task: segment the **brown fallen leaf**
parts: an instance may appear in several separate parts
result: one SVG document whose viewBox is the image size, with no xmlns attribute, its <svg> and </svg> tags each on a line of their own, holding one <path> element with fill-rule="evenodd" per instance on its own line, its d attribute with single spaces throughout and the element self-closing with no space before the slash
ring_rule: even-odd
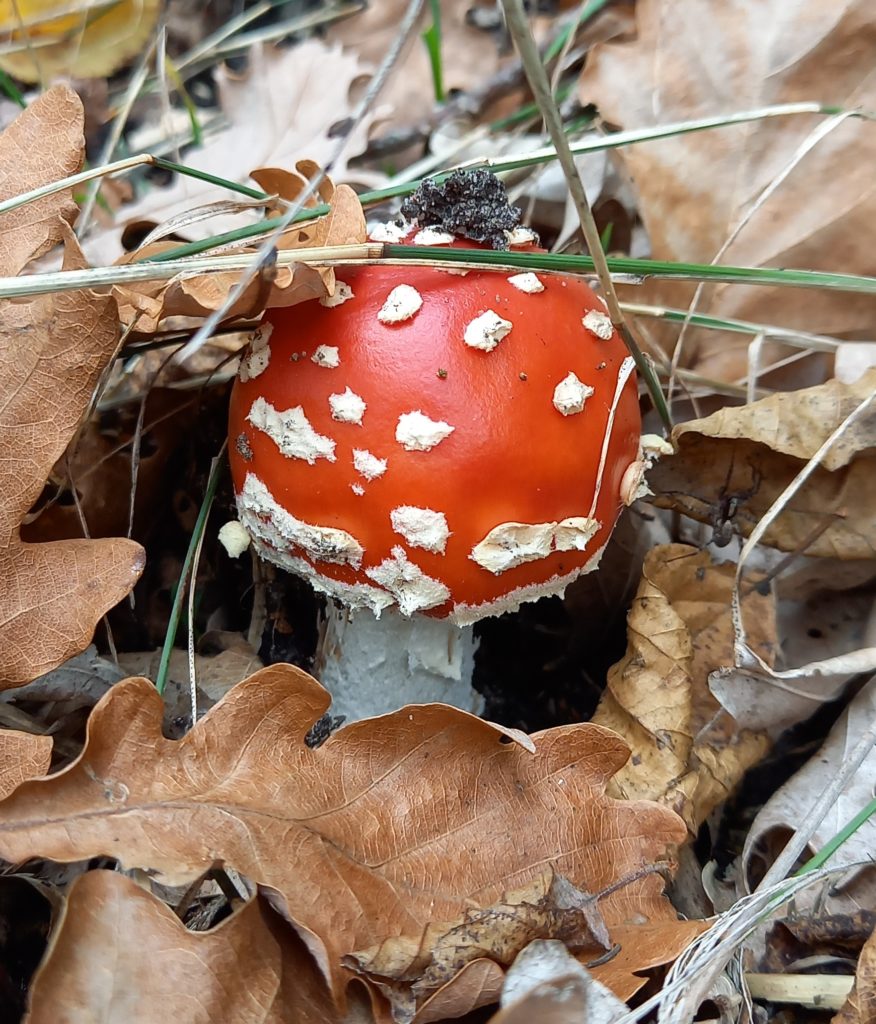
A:
<svg viewBox="0 0 876 1024">
<path fill-rule="evenodd" d="M 506 976 L 502 994 L 502 1009 L 490 1019 L 489 1024 L 529 1024 L 534 1021 L 544 1024 L 570 1024 L 574 1021 L 586 1021 L 590 1024 L 611 1024 L 627 1014 L 628 1007 L 603 985 L 597 981 L 571 956 L 563 945 L 553 940 L 536 940 L 520 953 Z"/>
<path fill-rule="evenodd" d="M 500 69 L 500 54 L 497 36 L 476 28 L 470 21 L 469 12 L 475 5 L 469 0 L 445 0 L 441 5 L 441 66 L 444 89 L 466 91 L 481 84 Z M 388 107 L 389 119 L 394 126 L 403 127 L 421 124 L 428 127 L 436 104 L 430 60 L 425 45 L 415 32 L 381 93 L 380 102 Z M 329 38 L 356 52 L 361 60 L 377 66 L 395 39 L 406 8 L 404 0 L 382 0 L 368 5 L 358 14 L 335 24 L 329 31 Z M 431 23 L 427 4 L 419 27 L 424 31 Z"/>
<path fill-rule="evenodd" d="M 708 674 L 718 667 L 733 663 L 733 631 L 730 607 L 735 565 L 713 565 L 707 552 L 684 545 L 664 545 L 653 549 L 645 558 L 642 580 L 628 617 L 628 646 L 626 656 L 609 670 L 607 687 L 592 721 L 622 734 L 632 749 L 632 757 L 611 780 L 608 790 L 617 797 L 658 799 L 682 815 L 693 835 L 712 809 L 727 797 L 744 774 L 770 747 L 768 735 L 740 728 L 708 689 Z M 777 650 L 774 601 L 753 591 L 742 600 L 747 621 L 751 621 L 750 645 L 770 664 Z"/>
<path fill-rule="evenodd" d="M 579 890 L 548 868 L 521 889 L 505 894 L 501 901 L 485 908 L 466 908 L 460 921 L 450 922 L 431 921 L 418 935 L 392 936 L 373 948 L 352 953 L 343 958 L 344 964 L 368 979 L 389 999 L 395 1021 L 409 1024 L 425 1001 L 454 978 L 462 968 L 476 960 L 486 959 L 506 967 L 534 939 L 559 939 L 574 952 L 587 950 L 594 960 L 611 948 L 609 933 L 599 910 L 597 897 Z"/>
<path fill-rule="evenodd" d="M 223 306 L 229 293 L 239 281 L 241 275 L 237 271 L 180 275 L 168 281 L 154 281 L 114 287 L 113 293 L 118 301 L 122 323 L 131 323 L 140 334 L 156 330 L 161 320 L 171 316 L 205 317 Z M 255 319 L 268 307 L 288 306 L 333 294 L 335 286 L 334 269 L 295 264 L 283 267 L 267 266 L 249 284 L 244 292 L 227 311 L 224 319 Z M 282 250 L 361 243 L 366 239 L 366 223 L 361 204 L 355 192 L 347 185 L 335 186 L 326 179 L 321 190 L 321 199 L 330 205 L 329 213 L 310 222 L 290 229 L 278 239 L 277 248 Z M 298 161 L 298 175 L 279 169 L 253 171 L 264 188 L 273 185 L 284 198 L 294 199 L 305 179 L 316 171 L 317 165 L 311 161 Z M 136 262 L 149 255 L 174 248 L 178 243 L 157 241 L 119 260 L 123 264 Z M 256 252 L 243 247 L 235 252 Z"/>
<path fill-rule="evenodd" d="M 723 409 L 713 415 L 675 426 L 672 436 L 677 454 L 663 458 L 647 476 L 658 506 L 674 508 L 702 522 L 728 522 L 746 537 L 780 494 L 838 426 L 876 387 L 876 371 L 871 371 L 851 385 L 834 381 L 792 393 L 780 393 L 748 405 Z M 786 551 L 804 550 L 807 555 L 845 559 L 872 559 L 876 553 L 876 520 L 871 512 L 876 501 L 876 411 L 870 411 L 848 429 L 766 532 L 762 543 Z"/>
<path fill-rule="evenodd" d="M 0 56 L 0 67 L 20 80 L 30 83 L 47 82 L 56 77 L 101 78 L 110 75 L 140 53 L 150 37 L 162 7 L 161 0 L 125 0 L 76 8 L 61 0 L 0 0 L 0 36 L 4 43 L 16 43 L 19 48 Z"/>
<path fill-rule="evenodd" d="M 391 935 L 418 934 L 431 920 L 457 920 L 470 903 L 486 907 L 539 873 L 547 863 L 581 889 L 599 891 L 654 864 L 685 838 L 684 824 L 669 810 L 649 803 L 609 800 L 603 787 L 629 756 L 624 742 L 607 730 L 586 723 L 536 733 L 534 755 L 490 723 L 443 705 L 416 706 L 342 728 L 315 750 L 305 745 L 305 736 L 329 705 L 329 695 L 313 679 L 294 667 L 279 665 L 262 670 L 233 689 L 179 742 L 161 737 L 162 701 L 148 680 L 132 679 L 117 684 L 93 710 L 82 755 L 70 767 L 46 780 L 23 783 L 0 807 L 0 854 L 13 862 L 37 855 L 64 862 L 108 853 L 126 865 L 155 871 L 168 885 L 188 882 L 219 861 L 275 891 L 341 1000 L 349 974 L 340 964 L 343 955 L 379 944 Z M 660 877 L 650 872 L 607 896 L 599 905 L 609 929 L 625 922 L 675 920 Z"/>
<path fill-rule="evenodd" d="M 39 496 L 49 472 L 65 450 L 89 405 L 102 369 L 117 347 L 119 330 L 116 307 L 112 299 L 85 292 L 51 294 L 25 302 L 0 301 L 0 449 L 4 454 L 0 477 L 0 688 L 20 685 L 44 673 L 88 646 L 99 618 L 131 589 L 143 568 L 143 550 L 128 540 L 70 540 L 41 544 L 23 544 L 18 533 L 22 518 Z M 82 154 L 82 111 L 69 89 L 54 90 L 0 137 L 0 166 L 24 165 L 26 188 L 34 184 L 34 162 L 44 158 L 49 169 L 77 166 Z M 5 247 L 3 271 L 12 275 L 21 269 L 21 261 L 64 240 L 64 269 L 79 269 L 85 264 L 64 214 L 69 215 L 68 194 L 40 206 L 41 224 L 13 213 L 11 240 L 7 242 L 5 215 L 0 215 Z M 0 200 L 18 193 L 17 180 L 9 173 L 0 187 Z M 20 156 L 24 144 L 30 149 L 26 159 Z"/>
<path fill-rule="evenodd" d="M 459 922 L 431 922 L 419 935 L 391 937 L 378 947 L 346 957 L 344 962 L 374 984 L 389 1000 L 395 1021 L 405 1024 L 457 1016 L 496 1001 L 503 974 L 520 951 L 543 939 L 557 940 L 619 998 L 628 999 L 648 980 L 642 973 L 653 967 L 671 962 L 704 927 L 701 921 L 677 921 L 674 914 L 655 921 L 620 924 L 608 929 L 600 913 L 598 898 L 579 890 L 549 869 L 543 871 L 524 887 L 505 896 L 502 901 L 484 909 L 467 908 Z M 613 951 L 605 964 L 598 963 L 608 949 Z"/>
<path fill-rule="evenodd" d="M 45 775 L 49 768 L 53 743 L 51 737 L 46 735 L 35 735 L 18 731 L 4 729 L 0 731 L 0 800 L 5 799 L 18 785 L 27 780 Z"/>
<path fill-rule="evenodd" d="M 80 169 L 84 155 L 83 114 L 81 101 L 72 89 L 58 86 L 42 94 L 0 135 L 0 200 L 6 200 L 76 173 Z M 78 209 L 72 195 L 72 189 L 66 189 L 0 215 L 0 276 L 16 276 L 29 261 L 46 253 L 61 241 L 59 221 L 74 222 Z"/>
<path fill-rule="evenodd" d="M 866 942 L 860 954 L 856 971 L 854 987 L 843 1006 L 832 1019 L 831 1024 L 874 1024 L 876 1020 L 876 932 L 874 932 Z"/>
<path fill-rule="evenodd" d="M 639 194 L 641 212 L 656 259 L 709 263 L 738 227 L 742 228 L 718 260 L 727 265 L 794 267 L 870 275 L 874 269 L 869 235 L 863 226 L 876 220 L 876 185 L 869 170 L 876 158 L 876 135 L 867 121 L 849 118 L 798 159 L 792 171 L 758 210 L 753 202 L 787 167 L 814 130 L 828 123 L 825 117 L 796 115 L 701 132 L 623 149 L 622 158 Z M 802 0 L 791 8 L 782 0 L 743 0 L 714 7 L 689 0 L 668 5 L 658 0 L 637 3 L 638 37 L 630 42 L 605 44 L 590 55 L 579 88 L 582 101 L 596 103 L 604 119 L 623 128 L 638 128 L 798 101 L 816 101 L 847 109 L 876 107 L 876 81 L 871 70 L 876 28 L 868 0 L 843 0 L 826 6 L 818 0 Z M 817 289 L 793 289 L 722 284 L 706 288 L 696 311 L 830 334 L 872 330 L 872 297 Z M 747 336 L 690 328 L 682 360 L 707 377 L 730 380 L 747 377 Z M 661 281 L 634 290 L 635 301 L 686 308 L 693 297 L 693 285 Z M 679 332 L 676 327 L 659 336 L 671 351 Z M 768 345 L 761 365 L 768 365 L 777 348 Z"/>
<path fill-rule="evenodd" d="M 87 1024 L 99 1020 L 105 1024 L 128 1024 L 132 1021 L 177 1020 L 192 1024 L 232 1021 L 237 1024 L 330 1024 L 338 1019 L 328 989 L 303 942 L 258 897 L 208 932 L 189 932 L 172 910 L 130 879 L 112 871 L 97 870 L 85 873 L 74 882 L 30 991 L 29 1024 Z"/>
</svg>

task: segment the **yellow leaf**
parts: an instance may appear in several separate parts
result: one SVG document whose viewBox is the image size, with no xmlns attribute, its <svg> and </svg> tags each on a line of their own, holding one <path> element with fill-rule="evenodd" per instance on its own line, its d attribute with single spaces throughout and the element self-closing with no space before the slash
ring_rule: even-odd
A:
<svg viewBox="0 0 876 1024">
<path fill-rule="evenodd" d="M 0 68 L 24 82 L 45 82 L 59 74 L 83 78 L 108 76 L 142 51 L 156 23 L 161 7 L 161 0 L 81 0 L 77 4 L 64 0 L 0 0 L 0 39 L 5 44 L 19 44 L 20 48 L 0 56 Z"/>
</svg>

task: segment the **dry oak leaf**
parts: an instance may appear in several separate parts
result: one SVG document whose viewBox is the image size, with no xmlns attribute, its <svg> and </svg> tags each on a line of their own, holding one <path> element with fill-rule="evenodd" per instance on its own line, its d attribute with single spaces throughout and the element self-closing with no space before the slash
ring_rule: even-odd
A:
<svg viewBox="0 0 876 1024">
<path fill-rule="evenodd" d="M 834 381 L 792 393 L 779 393 L 746 406 L 724 408 L 711 416 L 677 425 L 671 435 L 677 454 L 665 457 L 647 476 L 658 506 L 676 509 L 703 522 L 715 522 L 715 512 L 733 505 L 732 524 L 746 537 L 801 469 L 855 408 L 873 395 L 876 384 L 876 369 L 849 385 Z M 874 559 L 876 551 L 876 409 L 871 409 L 850 426 L 828 452 L 823 461 L 764 534 L 763 543 L 784 551 L 805 551 L 806 555 L 850 559 Z"/>
<path fill-rule="evenodd" d="M 27 1024 L 94 1024 L 125 1024 L 169 1020 L 198 1024 L 226 1021 L 236 1024 L 330 1024 L 338 1019 L 327 987 L 309 953 L 291 929 L 257 897 L 209 932 L 189 932 L 171 909 L 126 876 L 98 869 L 79 876 L 73 884 L 43 960 L 32 983 Z"/>
<path fill-rule="evenodd" d="M 17 44 L 17 49 L 4 53 L 0 59 L 0 67 L 20 80 L 30 83 L 42 83 L 57 77 L 101 78 L 109 75 L 140 54 L 150 37 L 162 6 L 161 0 L 104 0 L 74 7 L 63 0 L 0 0 L 0 41 Z"/>
<path fill-rule="evenodd" d="M 119 327 L 114 300 L 83 291 L 46 295 L 26 302 L 0 301 L 0 524 L 0 688 L 22 685 L 87 647 L 99 618 L 129 592 L 143 568 L 143 550 L 128 540 L 70 540 L 40 544 L 24 544 L 19 535 L 21 520 L 36 501 L 53 466 L 63 454 L 88 408 L 101 372 L 118 345 Z M 49 168 L 78 163 L 82 150 L 82 109 L 61 90 L 47 94 L 55 99 L 22 115 L 0 139 L 0 155 L 10 156 L 28 138 L 36 154 L 44 154 Z M 25 252 L 41 252 L 63 239 L 65 248 L 64 269 L 81 269 L 85 264 L 66 219 L 67 201 L 62 195 L 44 208 L 44 228 L 26 223 L 21 227 L 28 244 L 12 241 L 4 271 L 15 274 Z M 48 130 L 61 114 L 65 109 L 79 129 L 59 136 Z M 43 117 L 48 129 L 41 135 L 30 118 Z M 57 151 L 69 144 L 68 161 Z M 6 142 L 11 132 L 14 142 L 11 152 Z M 5 231 L 5 215 L 0 215 L 0 230 Z"/>
<path fill-rule="evenodd" d="M 872 275 L 876 269 L 870 235 L 864 226 L 876 221 L 876 184 L 870 170 L 876 160 L 876 133 L 871 122 L 854 118 L 839 122 L 804 155 L 798 152 L 814 131 L 829 124 L 819 115 L 794 115 L 690 134 L 625 149 L 621 155 L 639 193 L 639 206 L 656 259 L 709 263 L 738 227 L 742 228 L 718 261 L 728 265 L 794 267 Z M 697 0 L 640 0 L 636 6 L 638 37 L 629 42 L 602 45 L 590 55 L 578 91 L 582 101 L 595 103 L 607 121 L 625 128 L 639 128 L 799 101 L 814 101 L 847 109 L 876 107 L 876 82 L 872 60 L 876 39 L 871 0 L 799 0 L 734 0 L 705 4 Z M 721 284 L 705 288 L 696 312 L 830 334 L 872 330 L 872 297 L 837 292 Z M 748 376 L 748 336 L 690 328 L 682 359 L 707 377 L 731 381 Z M 662 281 L 635 290 L 635 300 L 687 309 L 695 286 Z M 754 201 L 797 158 L 792 171 L 758 209 Z M 660 338 L 671 350 L 679 331 L 671 327 Z M 761 366 L 771 362 L 776 348 L 768 345 Z"/>
<path fill-rule="evenodd" d="M 735 565 L 713 565 L 707 552 L 685 545 L 674 544 L 655 547 L 645 558 L 640 585 L 628 616 L 628 647 L 624 658 L 609 670 L 607 686 L 592 721 L 622 734 L 632 750 L 632 757 L 611 780 L 608 791 L 617 797 L 654 799 L 667 804 L 683 817 L 693 835 L 714 807 L 725 800 L 748 768 L 758 761 L 770 746 L 768 734 L 740 728 L 709 690 L 708 677 L 716 668 L 733 663 L 733 632 L 731 602 Z M 743 613 L 750 626 L 749 645 L 771 665 L 777 649 L 774 599 L 750 591 L 743 599 Z"/>
<path fill-rule="evenodd" d="M 46 780 L 23 783 L 0 807 L 0 854 L 13 862 L 36 856 L 65 862 L 103 854 L 115 857 L 125 865 L 154 871 L 169 884 L 185 884 L 216 862 L 226 864 L 275 892 L 341 1001 L 349 973 L 340 965 L 343 955 L 382 943 L 388 936 L 420 932 L 431 920 L 454 920 L 471 904 L 487 906 L 549 865 L 579 887 L 596 892 L 656 862 L 685 838 L 684 824 L 670 811 L 647 802 L 612 801 L 604 796 L 605 784 L 629 756 L 623 741 L 609 731 L 586 723 L 537 733 L 534 755 L 486 721 L 443 705 L 410 706 L 392 714 L 346 726 L 315 750 L 304 744 L 307 733 L 329 706 L 330 696 L 314 679 L 290 665 L 269 666 L 234 688 L 179 742 L 161 736 L 163 702 L 147 679 L 130 679 L 117 684 L 91 712 L 83 754 L 66 769 Z M 658 876 L 651 872 L 604 898 L 600 907 L 608 927 L 675 917 Z"/>
<path fill-rule="evenodd" d="M 115 287 L 112 292 L 118 302 L 122 323 L 131 323 L 140 334 L 156 330 L 161 320 L 169 316 L 205 317 L 222 307 L 241 276 L 236 272 L 181 274 L 168 281 L 155 281 Z M 301 262 L 288 266 L 279 267 L 269 264 L 251 281 L 243 293 L 226 312 L 224 320 L 239 318 L 254 319 L 268 307 L 288 306 L 333 294 L 335 289 L 335 274 L 331 267 L 311 267 Z M 291 228 L 278 239 L 277 248 L 283 250 L 362 243 L 366 238 L 366 222 L 360 201 L 352 188 L 325 181 L 320 195 L 330 208 L 327 214 L 303 225 Z M 178 243 L 162 241 L 150 244 L 118 261 L 123 264 L 136 262 L 148 256 L 178 247 Z M 291 172 L 271 168 L 270 175 L 263 169 L 252 173 L 256 180 L 282 186 L 294 177 Z M 299 161 L 297 166 L 312 174 L 318 166 L 311 161 Z M 244 248 L 235 251 L 242 253 L 256 251 Z M 294 189 L 289 188 L 289 198 L 294 198 Z"/>
<path fill-rule="evenodd" d="M 457 922 L 430 922 L 419 935 L 391 937 L 374 949 L 351 954 L 344 961 L 374 984 L 390 1000 L 394 1022 L 423 1024 L 427 1021 L 455 1017 L 496 1001 L 505 971 L 517 955 L 532 942 L 544 939 L 558 940 L 584 964 L 595 963 L 606 950 L 618 947 L 606 964 L 592 966 L 591 973 L 622 999 L 628 999 L 648 980 L 640 973 L 673 960 L 704 927 L 703 922 L 677 921 L 673 913 L 660 920 L 618 925 L 609 931 L 599 909 L 599 897 L 581 891 L 547 868 L 525 885 L 487 908 L 468 908 Z"/>
<path fill-rule="evenodd" d="M 83 112 L 81 101 L 72 89 L 58 86 L 48 90 L 32 103 L 0 136 L 0 202 L 74 174 L 80 169 L 84 155 Z M 16 276 L 28 262 L 52 249 L 61 239 L 59 219 L 73 223 L 78 209 L 69 188 L 0 215 L 0 276 Z"/>
<path fill-rule="evenodd" d="M 599 909 L 597 897 L 581 891 L 549 868 L 523 887 L 507 894 L 499 902 L 483 908 L 467 908 L 460 920 L 449 922 L 431 921 L 419 935 L 392 936 L 373 948 L 352 953 L 344 958 L 344 964 L 371 981 L 390 1001 L 394 1021 L 409 1024 L 428 997 L 447 985 L 467 964 L 484 959 L 508 967 L 517 955 L 532 941 L 538 939 L 559 939 L 572 951 L 588 950 L 593 960 L 611 949 L 611 939 Z"/>
<path fill-rule="evenodd" d="M 857 964 L 854 986 L 845 1003 L 832 1019 L 831 1024 L 876 1024 L 876 932 L 874 932 L 863 946 Z"/>
<path fill-rule="evenodd" d="M 18 785 L 27 780 L 45 775 L 50 765 L 53 742 L 49 735 L 36 735 L 18 731 L 5 729 L 0 732 L 0 800 L 5 799 Z"/>
</svg>

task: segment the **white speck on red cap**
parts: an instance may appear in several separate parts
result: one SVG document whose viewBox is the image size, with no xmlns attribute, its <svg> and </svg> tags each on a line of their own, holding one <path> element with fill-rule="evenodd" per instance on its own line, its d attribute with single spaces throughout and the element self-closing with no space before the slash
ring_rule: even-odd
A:
<svg viewBox="0 0 876 1024">
<path fill-rule="evenodd" d="M 499 343 L 511 330 L 513 326 L 511 322 L 502 318 L 494 310 L 490 309 L 481 314 L 470 322 L 466 327 L 464 333 L 464 343 L 473 348 L 488 352 L 493 351 Z"/>
<path fill-rule="evenodd" d="M 534 231 L 526 227 L 519 226 L 505 233 L 509 246 L 513 247 L 525 245 L 536 242 L 538 237 Z"/>
<path fill-rule="evenodd" d="M 243 382 L 253 379 L 261 374 L 269 364 L 271 352 L 268 342 L 273 330 L 273 324 L 263 324 L 250 335 L 249 344 L 245 354 L 241 360 L 239 371 L 239 379 Z"/>
<path fill-rule="evenodd" d="M 590 332 L 602 340 L 610 340 L 614 332 L 614 328 L 610 318 L 608 315 L 597 310 L 590 310 L 582 319 L 583 326 Z"/>
<path fill-rule="evenodd" d="M 524 563 L 544 558 L 556 551 L 583 550 L 599 529 L 600 523 L 591 517 L 570 517 L 560 521 L 532 524 L 513 522 L 503 523 L 493 528 L 473 549 L 469 557 L 480 566 L 497 575 Z"/>
<path fill-rule="evenodd" d="M 243 488 L 238 497 L 238 506 L 248 531 L 254 537 L 260 536 L 260 522 L 264 527 L 264 519 L 270 520 L 272 534 L 281 536 L 285 549 L 291 547 L 300 548 L 303 554 L 314 561 L 320 561 L 336 564 L 348 564 L 357 569 L 361 566 L 364 550 L 360 542 L 348 532 L 341 529 L 307 523 L 296 518 L 278 503 L 264 483 L 252 472 L 246 475 Z"/>
<path fill-rule="evenodd" d="M 339 350 L 336 346 L 319 345 L 310 360 L 318 365 L 327 368 L 336 368 L 340 365 Z"/>
<path fill-rule="evenodd" d="M 387 466 L 387 460 L 379 458 L 367 450 L 359 449 L 353 449 L 353 462 L 355 470 L 361 475 L 369 480 L 375 479 L 381 476 L 386 472 Z"/>
<path fill-rule="evenodd" d="M 329 308 L 334 308 L 353 298 L 354 294 L 351 286 L 344 282 L 336 279 L 335 284 L 335 290 L 332 295 L 319 298 L 320 305 Z"/>
<path fill-rule="evenodd" d="M 285 457 L 302 459 L 312 465 L 319 458 L 324 458 L 331 462 L 336 461 L 335 450 L 336 442 L 314 430 L 301 406 L 280 411 L 276 409 L 260 395 L 252 404 L 247 419 L 253 426 L 267 434 L 275 443 Z"/>
<path fill-rule="evenodd" d="M 446 422 L 433 420 L 418 410 L 400 415 L 395 434 L 396 439 L 407 451 L 429 451 L 456 429 Z"/>
<path fill-rule="evenodd" d="M 421 295 L 415 288 L 406 284 L 401 284 L 392 289 L 377 315 L 379 321 L 385 324 L 395 324 L 411 318 L 417 313 L 422 306 L 423 302 Z"/>
<path fill-rule="evenodd" d="M 447 232 L 436 226 L 428 226 L 417 232 L 413 239 L 413 244 L 424 246 L 438 246 L 451 244 L 455 241 L 455 237 L 452 233 Z"/>
<path fill-rule="evenodd" d="M 445 515 L 432 509 L 409 506 L 401 506 L 391 511 L 390 516 L 393 530 L 398 533 L 411 545 L 435 553 L 444 554 L 450 533 Z"/>
<path fill-rule="evenodd" d="M 442 604 L 450 598 L 450 591 L 443 583 L 426 575 L 420 567 L 410 561 L 402 547 L 392 547 L 391 557 L 386 559 L 377 566 L 365 569 L 366 574 L 395 597 L 400 611 L 403 615 L 410 615 L 417 611 L 430 609 Z"/>
<path fill-rule="evenodd" d="M 508 277 L 508 281 L 512 286 L 521 291 L 528 294 L 533 294 L 543 292 L 545 288 L 544 284 L 534 272 L 525 272 Z"/>
<path fill-rule="evenodd" d="M 397 243 L 401 242 L 411 229 L 409 224 L 405 222 L 401 225 L 391 221 L 384 223 L 379 223 L 371 225 L 368 230 L 368 238 L 373 241 L 385 243 Z"/>
<path fill-rule="evenodd" d="M 367 407 L 364 400 L 347 387 L 343 393 L 337 393 L 329 395 L 329 402 L 332 418 L 337 421 L 361 425 L 364 413 Z"/>
<path fill-rule="evenodd" d="M 567 416 L 579 413 L 584 409 L 586 399 L 594 394 L 594 388 L 581 382 L 574 372 L 570 372 L 555 388 L 553 396 L 553 405 L 562 415 Z"/>
</svg>

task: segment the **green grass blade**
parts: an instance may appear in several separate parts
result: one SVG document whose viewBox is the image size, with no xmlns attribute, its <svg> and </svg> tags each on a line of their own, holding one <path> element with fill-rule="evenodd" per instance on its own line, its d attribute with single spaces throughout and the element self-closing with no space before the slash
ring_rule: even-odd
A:
<svg viewBox="0 0 876 1024">
<path fill-rule="evenodd" d="M 224 464 L 220 454 L 212 462 L 206 489 L 197 520 L 192 534 L 174 595 L 170 616 L 155 681 L 156 690 L 160 695 L 164 694 L 168 678 L 170 659 L 175 643 L 182 611 L 183 601 L 187 588 L 196 552 L 205 530 L 208 517 L 218 486 L 221 468 Z"/>
<path fill-rule="evenodd" d="M 0 90 L 11 100 L 24 110 L 27 106 L 27 102 L 10 75 L 0 68 Z"/>
<path fill-rule="evenodd" d="M 429 58 L 435 99 L 437 103 L 444 103 L 445 95 L 443 80 L 442 45 L 441 11 L 440 0 L 430 0 L 430 6 L 432 22 L 429 28 L 421 34 L 421 38 L 425 44 Z"/>
</svg>

